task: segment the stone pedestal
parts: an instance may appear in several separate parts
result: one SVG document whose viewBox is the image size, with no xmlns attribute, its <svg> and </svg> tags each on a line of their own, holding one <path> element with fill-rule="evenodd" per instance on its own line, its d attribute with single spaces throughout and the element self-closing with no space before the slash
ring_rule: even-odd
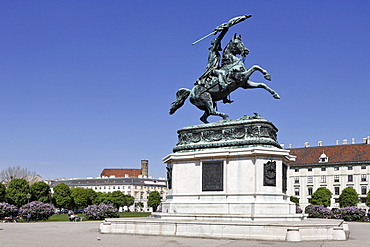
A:
<svg viewBox="0 0 370 247">
<path fill-rule="evenodd" d="M 151 218 L 143 219 L 107 219 L 101 225 L 100 229 L 102 233 L 120 233 L 199 237 L 294 241 L 317 240 L 347 240 L 340 220 L 330 220 L 307 222 L 305 214 L 296 214 L 295 204 L 291 202 L 286 192 L 288 184 L 287 175 L 289 164 L 295 157 L 289 155 L 289 151 L 281 148 L 277 141 L 277 128 L 270 122 L 257 115 L 246 116 L 234 121 L 220 121 L 215 123 L 198 125 L 184 128 L 178 131 L 178 143 L 171 154 L 162 159 L 167 165 L 167 174 L 169 191 L 166 202 L 162 203 L 162 212 L 153 213 Z"/>
<path fill-rule="evenodd" d="M 179 217 L 189 219 L 204 219 L 241 221 L 274 220 L 301 220 L 303 216 L 295 213 L 295 204 L 291 202 L 286 194 L 287 182 L 287 171 L 290 160 L 295 159 L 289 155 L 289 151 L 281 148 L 276 139 L 277 128 L 270 122 L 258 116 L 247 116 L 235 121 L 221 121 L 211 124 L 205 124 L 185 128 L 178 131 L 178 144 L 173 150 L 174 152 L 163 159 L 167 166 L 170 189 L 166 201 L 162 206 L 162 213 L 155 216 L 168 218 Z"/>
<path fill-rule="evenodd" d="M 220 148 L 212 150 L 173 153 L 167 156 L 164 160 L 168 165 L 172 174 L 172 186 L 168 194 L 166 202 L 162 206 L 162 213 L 157 217 L 180 217 L 190 219 L 202 217 L 207 219 L 240 221 L 275 220 L 301 220 L 303 216 L 295 213 L 295 204 L 291 202 L 286 194 L 286 175 L 289 159 L 289 151 L 277 148 L 257 147 L 247 147 L 230 149 Z"/>
</svg>

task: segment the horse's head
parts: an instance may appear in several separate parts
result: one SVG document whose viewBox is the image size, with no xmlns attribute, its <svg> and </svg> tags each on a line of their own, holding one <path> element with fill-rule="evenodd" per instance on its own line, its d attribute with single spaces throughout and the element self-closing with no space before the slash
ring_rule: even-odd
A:
<svg viewBox="0 0 370 247">
<path fill-rule="evenodd" d="M 240 56 L 244 57 L 249 54 L 249 49 L 247 49 L 241 39 L 241 35 L 237 36 L 235 33 L 232 39 L 228 44 L 228 47 L 230 51 L 231 52 L 235 55 L 239 54 Z"/>
</svg>

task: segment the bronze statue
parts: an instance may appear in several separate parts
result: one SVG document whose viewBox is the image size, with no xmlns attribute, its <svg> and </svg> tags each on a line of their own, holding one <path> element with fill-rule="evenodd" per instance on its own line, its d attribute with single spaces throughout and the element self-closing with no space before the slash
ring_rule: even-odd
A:
<svg viewBox="0 0 370 247">
<path fill-rule="evenodd" d="M 256 71 L 260 71 L 266 80 L 271 80 L 270 74 L 265 70 L 259 66 L 255 65 L 248 69 L 245 68 L 244 64 L 238 56 L 244 58 L 249 54 L 249 50 L 246 48 L 241 39 L 241 35 L 238 36 L 235 34 L 222 53 L 221 65 L 220 62 L 221 41 L 231 26 L 241 22 L 251 17 L 250 14 L 233 18 L 227 22 L 220 25 L 211 33 L 193 43 L 193 45 L 207 37 L 220 33 L 211 43 L 210 51 L 208 57 L 208 64 L 205 71 L 195 83 L 195 85 L 191 90 L 184 88 L 179 89 L 176 94 L 176 101 L 172 103 L 170 111 L 171 115 L 184 104 L 185 100 L 190 96 L 190 102 L 205 112 L 200 119 L 203 123 L 208 123 L 207 118 L 211 115 L 221 116 L 225 121 L 229 119 L 228 115 L 215 110 L 217 101 L 223 100 L 224 103 L 233 103 L 226 98 L 233 91 L 240 87 L 245 89 L 252 88 L 263 88 L 272 94 L 274 98 L 279 99 L 280 97 L 276 92 L 263 83 L 250 82 L 249 77 Z"/>
</svg>

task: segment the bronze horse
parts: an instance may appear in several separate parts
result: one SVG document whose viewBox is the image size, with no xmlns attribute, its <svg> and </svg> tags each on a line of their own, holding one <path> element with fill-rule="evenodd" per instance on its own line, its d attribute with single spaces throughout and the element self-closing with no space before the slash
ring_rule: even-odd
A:
<svg viewBox="0 0 370 247">
<path fill-rule="evenodd" d="M 190 94 L 190 102 L 204 112 L 200 119 L 203 123 L 208 123 L 207 118 L 211 115 L 221 116 L 224 120 L 229 120 L 229 116 L 227 114 L 216 111 L 216 101 L 225 100 L 229 94 L 240 87 L 245 89 L 256 88 L 262 88 L 268 91 L 276 99 L 280 99 L 280 96 L 272 89 L 263 83 L 258 83 L 250 81 L 249 78 L 255 71 L 260 71 L 266 80 L 271 80 L 270 74 L 264 69 L 259 66 L 255 65 L 248 69 L 245 68 L 244 64 L 238 56 L 244 57 L 249 54 L 249 51 L 242 42 L 241 37 L 235 34 L 232 39 L 225 48 L 222 55 L 221 67 L 217 70 L 224 72 L 226 79 L 227 86 L 223 88 L 220 86 L 219 79 L 217 76 L 211 74 L 205 78 L 201 79 L 202 81 L 196 85 L 191 90 L 184 88 L 179 89 L 176 94 L 176 101 L 173 102 L 170 111 L 171 115 L 184 104 L 185 101 Z"/>
</svg>

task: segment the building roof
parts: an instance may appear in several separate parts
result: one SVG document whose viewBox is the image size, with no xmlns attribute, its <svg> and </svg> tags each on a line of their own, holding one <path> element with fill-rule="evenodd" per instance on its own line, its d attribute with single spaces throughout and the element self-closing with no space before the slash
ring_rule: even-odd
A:
<svg viewBox="0 0 370 247">
<path fill-rule="evenodd" d="M 105 169 L 101 172 L 100 177 L 123 177 L 138 177 L 138 175 L 141 175 L 141 169 Z"/>
<path fill-rule="evenodd" d="M 370 163 L 370 144 L 346 144 L 348 145 L 324 146 L 310 147 L 298 148 L 290 149 L 290 154 L 296 156 L 296 160 L 290 164 L 291 166 L 306 165 L 343 164 Z M 328 158 L 326 162 L 320 162 L 320 156 L 321 158 L 324 153 Z"/>
</svg>

